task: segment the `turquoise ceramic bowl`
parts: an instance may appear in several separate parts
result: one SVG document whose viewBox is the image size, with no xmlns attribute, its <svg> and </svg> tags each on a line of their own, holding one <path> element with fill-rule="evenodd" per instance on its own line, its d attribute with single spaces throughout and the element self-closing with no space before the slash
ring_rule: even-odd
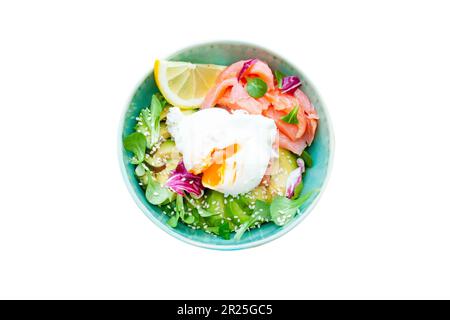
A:
<svg viewBox="0 0 450 320">
<path fill-rule="evenodd" d="M 277 238 L 291 230 L 303 220 L 316 204 L 324 190 L 325 185 L 329 175 L 333 156 L 333 134 L 330 118 L 316 90 L 302 72 L 282 57 L 268 50 L 251 44 L 226 41 L 200 44 L 182 50 L 172 55 L 167 59 L 179 61 L 187 61 L 195 63 L 207 63 L 223 65 L 228 65 L 236 61 L 252 58 L 258 58 L 268 63 L 273 70 L 279 70 L 289 75 L 298 75 L 304 82 L 302 89 L 308 96 L 316 108 L 320 117 L 320 121 L 314 142 L 309 150 L 314 161 L 313 167 L 308 169 L 304 177 L 304 193 L 317 188 L 321 190 L 316 196 L 310 199 L 300 208 L 299 213 L 292 222 L 282 228 L 270 223 L 246 233 L 240 240 L 225 240 L 198 230 L 192 230 L 181 223 L 174 229 L 167 225 L 168 217 L 162 213 L 159 208 L 148 203 L 143 192 L 134 174 L 134 166 L 129 163 L 130 154 L 125 151 L 122 144 L 123 138 L 132 132 L 136 122 L 135 119 L 142 108 L 149 106 L 152 94 L 158 91 L 154 78 L 152 69 L 134 93 L 130 103 L 127 107 L 120 125 L 119 148 L 120 165 L 126 185 L 135 201 L 148 218 L 169 234 L 185 242 L 202 247 L 221 250 L 231 250 L 242 249 L 261 245 Z"/>
</svg>

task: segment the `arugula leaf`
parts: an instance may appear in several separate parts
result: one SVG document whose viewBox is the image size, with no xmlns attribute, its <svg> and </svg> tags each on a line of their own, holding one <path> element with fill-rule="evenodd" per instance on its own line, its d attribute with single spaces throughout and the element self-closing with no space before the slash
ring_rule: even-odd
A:
<svg viewBox="0 0 450 320">
<path fill-rule="evenodd" d="M 311 195 L 317 191 L 314 190 L 294 200 L 281 196 L 276 197 L 272 202 L 270 206 L 270 215 L 272 220 L 275 224 L 279 226 L 283 226 L 290 222 L 294 217 L 297 213 L 301 205 L 302 205 L 309 199 Z"/>
<path fill-rule="evenodd" d="M 246 78 L 247 81 L 246 90 L 250 96 L 254 98 L 258 98 L 262 97 L 266 93 L 268 88 L 267 85 L 262 79 L 258 78 Z"/>
<path fill-rule="evenodd" d="M 148 174 L 148 183 L 145 195 L 147 199 L 151 204 L 156 205 L 160 205 L 164 203 L 165 202 L 170 201 L 173 197 L 174 193 L 162 186 L 156 181 L 152 177 L 150 171 Z"/>
<path fill-rule="evenodd" d="M 256 200 L 255 205 L 254 213 L 252 215 L 249 220 L 242 224 L 240 228 L 236 231 L 236 233 L 234 237 L 235 240 L 239 240 L 248 229 L 255 225 L 258 221 L 262 221 L 269 220 L 270 218 L 270 206 L 269 204 L 265 202 L 260 200 Z"/>
<path fill-rule="evenodd" d="M 297 116 L 298 111 L 299 107 L 297 106 L 295 106 L 288 114 L 281 118 L 281 120 L 287 123 L 292 124 L 298 124 L 299 122 Z"/>
<path fill-rule="evenodd" d="M 133 164 L 138 164 L 142 163 L 145 157 L 146 145 L 146 139 L 144 135 L 140 133 L 136 132 L 134 132 L 126 137 L 123 142 L 124 146 L 125 149 L 131 152 L 133 152 L 134 156 L 135 159 L 131 159 Z"/>
<path fill-rule="evenodd" d="M 219 236 L 226 240 L 229 240 L 231 232 L 230 227 L 228 222 L 223 222 L 219 227 L 219 231 L 218 229 Z"/>
<path fill-rule="evenodd" d="M 281 90 L 282 86 L 282 81 L 285 76 L 281 71 L 276 70 L 275 72 L 275 76 L 277 81 L 277 85 Z"/>
<path fill-rule="evenodd" d="M 303 159 L 306 166 L 307 167 L 312 167 L 313 163 L 313 161 L 311 156 L 305 149 L 300 156 Z"/>
</svg>

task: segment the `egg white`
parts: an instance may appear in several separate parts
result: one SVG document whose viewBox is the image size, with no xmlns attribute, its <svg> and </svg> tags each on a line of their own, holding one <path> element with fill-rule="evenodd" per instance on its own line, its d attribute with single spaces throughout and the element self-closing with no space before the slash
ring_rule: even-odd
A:
<svg viewBox="0 0 450 320">
<path fill-rule="evenodd" d="M 275 123 L 272 119 L 259 115 L 251 115 L 241 111 L 230 113 L 224 109 L 216 108 L 204 109 L 190 115 L 183 115 L 180 109 L 174 107 L 169 110 L 167 117 L 168 129 L 175 141 L 177 149 L 182 153 L 184 165 L 188 171 L 192 172 L 206 169 L 211 163 L 211 153 L 215 150 L 221 150 L 234 144 L 238 146 L 237 152 L 225 160 L 225 168 L 222 182 L 214 186 L 204 185 L 209 188 L 223 193 L 227 195 L 236 195 L 250 191 L 259 185 L 267 169 L 270 159 L 275 156 L 273 146 L 278 132 Z"/>
</svg>

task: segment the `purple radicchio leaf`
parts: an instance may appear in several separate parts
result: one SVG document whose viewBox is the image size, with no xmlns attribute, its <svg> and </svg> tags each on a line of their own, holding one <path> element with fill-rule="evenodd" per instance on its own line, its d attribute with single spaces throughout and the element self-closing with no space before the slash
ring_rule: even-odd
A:
<svg viewBox="0 0 450 320">
<path fill-rule="evenodd" d="M 286 197 L 290 199 L 294 195 L 295 191 L 295 188 L 301 183 L 302 179 L 302 175 L 305 171 L 305 164 L 303 160 L 304 159 L 298 158 L 297 160 L 298 168 L 297 168 L 290 173 L 287 179 L 286 188 L 286 194 L 285 192 Z"/>
<path fill-rule="evenodd" d="M 184 195 L 184 192 L 188 192 L 195 197 L 202 197 L 204 187 L 201 182 L 202 176 L 193 174 L 187 171 L 182 160 L 171 174 L 165 185 L 167 187 L 177 194 Z"/>
<path fill-rule="evenodd" d="M 282 86 L 281 91 L 283 94 L 288 93 L 292 93 L 296 90 L 295 89 L 301 86 L 302 82 L 299 77 L 295 76 L 287 76 L 282 79 Z"/>
<path fill-rule="evenodd" d="M 243 66 L 240 71 L 238 75 L 238 81 L 240 81 L 243 75 L 251 66 L 257 62 L 257 59 L 249 59 L 251 60 L 247 60 L 243 65 Z"/>
</svg>

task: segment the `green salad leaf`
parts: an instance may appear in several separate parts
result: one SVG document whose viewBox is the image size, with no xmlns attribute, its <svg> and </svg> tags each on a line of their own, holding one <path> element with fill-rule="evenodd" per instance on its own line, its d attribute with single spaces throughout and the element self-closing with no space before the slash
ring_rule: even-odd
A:
<svg viewBox="0 0 450 320">
<path fill-rule="evenodd" d="M 172 200 L 175 194 L 168 189 L 160 185 L 157 181 L 152 178 L 150 171 L 148 174 L 148 184 L 147 186 L 145 195 L 147 199 L 151 204 L 156 205 L 160 205 L 164 203 Z"/>
<path fill-rule="evenodd" d="M 281 196 L 277 196 L 272 202 L 270 206 L 270 213 L 271 219 L 275 224 L 279 226 L 283 226 L 290 222 L 294 217 L 297 213 L 301 205 L 303 205 L 310 197 L 313 194 L 318 191 L 311 191 L 306 194 L 294 200 Z"/>
<path fill-rule="evenodd" d="M 278 88 L 282 89 L 282 79 L 286 76 L 280 71 L 276 70 L 275 73 L 275 75 L 277 83 Z"/>
<path fill-rule="evenodd" d="M 187 224 L 191 224 L 195 222 L 195 217 L 192 215 L 185 215 L 183 219 L 183 222 Z"/>
<path fill-rule="evenodd" d="M 202 217 L 208 217 L 215 216 L 220 214 L 220 212 L 215 212 L 208 210 L 206 210 L 200 207 L 195 208 L 197 209 L 198 214 Z"/>
<path fill-rule="evenodd" d="M 213 226 L 215 227 L 208 226 L 205 230 L 217 235 L 219 235 L 219 227 L 217 226 Z"/>
<path fill-rule="evenodd" d="M 164 97 L 160 92 L 159 92 L 155 94 L 156 96 L 159 100 L 161 104 L 162 109 L 164 109 L 167 105 L 167 101 Z"/>
<path fill-rule="evenodd" d="M 136 176 L 141 177 L 145 175 L 146 175 L 147 170 L 146 169 L 145 165 L 141 163 L 137 165 L 135 171 Z"/>
<path fill-rule="evenodd" d="M 183 199 L 181 197 L 181 204 L 179 198 L 182 195 L 177 195 L 176 198 L 174 207 L 172 208 L 172 212 L 174 212 L 174 213 L 169 219 L 167 222 L 167 223 L 170 227 L 175 228 L 178 224 L 179 219 L 182 218 L 182 220 L 183 220 L 185 212 L 184 209 Z"/>
<path fill-rule="evenodd" d="M 166 100 L 159 94 L 153 94 L 150 107 L 142 110 L 137 119 L 136 131 L 142 134 L 146 137 L 147 141 L 147 147 L 150 148 L 159 140 L 160 132 L 160 119 L 161 113 L 163 109 L 166 104 Z"/>
<path fill-rule="evenodd" d="M 182 195 L 178 194 L 176 196 L 176 211 L 178 212 L 181 219 L 184 220 L 185 216 L 184 204 L 183 197 Z"/>
<path fill-rule="evenodd" d="M 230 238 L 231 233 L 230 226 L 228 222 L 225 222 L 220 225 L 218 230 L 219 236 L 226 240 L 229 240 Z"/>
<path fill-rule="evenodd" d="M 300 184 L 297 185 L 294 190 L 294 194 L 292 198 L 290 199 L 297 199 L 299 195 L 300 195 L 302 191 L 304 186 L 303 181 L 303 179 L 300 183 Z"/>
<path fill-rule="evenodd" d="M 145 157 L 146 145 L 146 139 L 144 135 L 140 133 L 136 132 L 134 132 L 126 137 L 123 142 L 124 146 L 125 149 L 133 153 L 135 158 L 131 160 L 133 164 L 138 164 L 142 163 Z"/>
<path fill-rule="evenodd" d="M 151 116 L 150 129 L 150 148 L 159 140 L 160 126 L 160 115 L 163 108 L 161 103 L 157 95 L 153 95 L 152 97 L 150 109 Z"/>
<path fill-rule="evenodd" d="M 268 88 L 267 85 L 262 79 L 258 78 L 246 78 L 247 82 L 246 89 L 249 95 L 254 98 L 258 98 L 262 97 L 266 93 Z"/>
<path fill-rule="evenodd" d="M 307 168 L 312 167 L 313 163 L 313 161 L 311 156 L 305 149 L 300 156 L 303 159 L 306 166 Z"/>
<path fill-rule="evenodd" d="M 200 217 L 209 217 L 213 216 L 218 215 L 221 213 L 215 210 L 214 211 L 214 207 L 208 208 L 210 209 L 205 209 L 200 206 L 200 202 L 195 199 L 188 196 L 187 197 L 187 203 L 191 205 L 192 208 L 196 210 L 196 211 Z M 209 197 L 208 201 L 210 199 Z"/>
<path fill-rule="evenodd" d="M 292 124 L 298 124 L 299 122 L 297 116 L 298 111 L 299 107 L 297 106 L 295 106 L 289 113 L 281 118 L 281 120 L 287 123 Z"/>
<path fill-rule="evenodd" d="M 232 198 L 227 201 L 227 202 L 225 206 L 225 215 L 230 218 L 232 219 L 233 223 L 239 225 L 243 223 L 244 223 L 250 219 L 250 216 L 246 214 L 246 213 L 241 207 L 238 202 Z"/>
<path fill-rule="evenodd" d="M 175 209 L 182 221 L 187 224 L 191 224 L 195 222 L 195 217 L 191 214 L 187 214 L 185 210 L 184 203 L 184 199 L 182 195 L 178 194 L 176 196 L 176 207 Z"/>
<path fill-rule="evenodd" d="M 170 227 L 175 228 L 177 227 L 179 218 L 179 214 L 178 211 L 175 211 L 175 215 L 171 216 L 167 222 L 167 223 Z"/>
<path fill-rule="evenodd" d="M 242 224 L 238 230 L 236 232 L 234 238 L 235 240 L 239 240 L 247 230 L 254 226 L 258 221 L 261 222 L 270 220 L 270 206 L 269 204 L 265 202 L 260 200 L 256 200 L 255 205 L 254 213 L 251 216 L 249 220 Z"/>
</svg>

